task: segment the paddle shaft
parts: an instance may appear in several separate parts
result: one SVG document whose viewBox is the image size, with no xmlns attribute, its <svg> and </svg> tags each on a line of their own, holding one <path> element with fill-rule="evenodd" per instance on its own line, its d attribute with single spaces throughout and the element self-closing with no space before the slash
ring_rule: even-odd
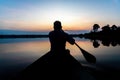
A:
<svg viewBox="0 0 120 80">
<path fill-rule="evenodd" d="M 95 56 L 94 56 L 83 49 L 76 43 L 75 44 L 81 51 L 86 60 L 91 63 L 96 63 L 96 59 Z"/>
<path fill-rule="evenodd" d="M 75 45 L 80 49 L 81 49 L 79 45 L 75 42 Z"/>
</svg>

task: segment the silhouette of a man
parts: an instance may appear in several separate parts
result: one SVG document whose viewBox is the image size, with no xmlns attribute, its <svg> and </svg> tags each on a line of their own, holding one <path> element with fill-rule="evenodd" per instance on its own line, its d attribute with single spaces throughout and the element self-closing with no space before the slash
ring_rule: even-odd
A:
<svg viewBox="0 0 120 80">
<path fill-rule="evenodd" d="M 66 47 L 66 42 L 68 42 L 73 45 L 75 42 L 75 41 L 72 37 L 62 30 L 62 26 L 60 21 L 55 21 L 54 24 L 54 30 L 49 33 L 49 38 L 51 45 L 51 51 L 53 51 L 62 52 L 66 50 L 65 45 Z"/>
</svg>

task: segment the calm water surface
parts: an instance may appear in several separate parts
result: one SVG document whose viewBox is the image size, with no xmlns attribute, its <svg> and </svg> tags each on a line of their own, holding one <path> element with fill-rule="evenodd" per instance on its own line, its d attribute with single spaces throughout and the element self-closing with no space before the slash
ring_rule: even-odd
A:
<svg viewBox="0 0 120 80">
<path fill-rule="evenodd" d="M 7 75 L 7 79 L 8 78 L 15 75 L 17 73 L 22 70 L 29 65 L 39 58 L 43 55 L 47 53 L 50 49 L 50 45 L 49 40 L 48 38 L 41 38 L 39 39 L 0 39 L 0 80 L 5 80 L 5 79 Z M 120 47 L 119 45 L 112 47 L 114 46 L 103 46 L 101 43 L 100 46 L 98 48 L 94 48 L 93 45 L 93 43 L 89 40 L 85 40 L 78 38 L 76 38 L 76 41 L 80 46 L 82 48 L 94 55 L 97 59 L 97 63 L 95 64 L 89 64 L 84 58 L 81 52 L 75 45 L 71 45 L 67 43 L 66 47 L 70 50 L 71 55 L 73 55 L 81 64 L 86 65 L 87 65 L 101 69 L 104 68 L 108 68 L 118 70 L 120 70 Z"/>
</svg>

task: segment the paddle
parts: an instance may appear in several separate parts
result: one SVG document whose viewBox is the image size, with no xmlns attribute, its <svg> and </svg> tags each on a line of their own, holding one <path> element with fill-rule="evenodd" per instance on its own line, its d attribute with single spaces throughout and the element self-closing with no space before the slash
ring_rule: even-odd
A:
<svg viewBox="0 0 120 80">
<path fill-rule="evenodd" d="M 94 56 L 80 47 L 76 42 L 75 44 L 81 51 L 86 60 L 90 63 L 96 63 L 96 59 L 95 56 Z"/>
</svg>

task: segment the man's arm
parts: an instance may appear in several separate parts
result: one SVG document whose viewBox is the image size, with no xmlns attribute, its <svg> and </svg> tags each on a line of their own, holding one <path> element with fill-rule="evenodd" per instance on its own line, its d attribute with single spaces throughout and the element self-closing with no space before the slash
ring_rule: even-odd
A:
<svg viewBox="0 0 120 80">
<path fill-rule="evenodd" d="M 67 41 L 71 44 L 73 45 L 75 43 L 75 39 L 71 36 L 66 33 Z"/>
</svg>

